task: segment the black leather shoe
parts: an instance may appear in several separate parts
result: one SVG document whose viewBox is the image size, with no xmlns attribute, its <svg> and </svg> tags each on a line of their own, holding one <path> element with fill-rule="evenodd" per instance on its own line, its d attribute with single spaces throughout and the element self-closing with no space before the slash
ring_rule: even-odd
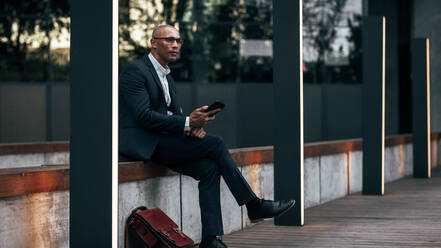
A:
<svg viewBox="0 0 441 248">
<path fill-rule="evenodd" d="M 276 217 L 282 215 L 295 205 L 295 200 L 290 200 L 274 201 L 270 200 L 258 199 L 259 203 L 255 207 L 251 208 L 247 208 L 248 216 L 251 222 L 256 222 L 262 219 Z"/>
<path fill-rule="evenodd" d="M 211 239 L 203 239 L 199 246 L 199 248 L 227 248 L 227 246 L 222 241 L 222 240 L 215 237 Z"/>
</svg>

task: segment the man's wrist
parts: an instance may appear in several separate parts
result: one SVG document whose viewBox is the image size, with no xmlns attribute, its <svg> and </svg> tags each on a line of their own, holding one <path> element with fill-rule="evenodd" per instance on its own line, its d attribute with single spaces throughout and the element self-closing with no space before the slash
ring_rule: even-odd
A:
<svg viewBox="0 0 441 248">
<path fill-rule="evenodd" d="M 185 124 L 184 129 L 185 132 L 190 131 L 190 121 L 189 116 L 186 116 Z"/>
</svg>

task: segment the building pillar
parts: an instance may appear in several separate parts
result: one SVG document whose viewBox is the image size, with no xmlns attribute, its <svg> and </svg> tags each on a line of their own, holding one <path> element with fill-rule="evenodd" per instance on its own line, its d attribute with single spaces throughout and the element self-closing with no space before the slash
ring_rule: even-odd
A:
<svg viewBox="0 0 441 248">
<path fill-rule="evenodd" d="M 413 128 L 413 171 L 414 177 L 421 178 L 431 178 L 431 160 L 430 143 L 431 139 L 430 120 L 430 74 L 429 39 L 427 38 L 412 39 L 412 84 Z"/>
<path fill-rule="evenodd" d="M 302 67 L 303 63 L 302 52 L 302 0 L 295 0 L 291 1 L 273 1 L 273 66 L 275 102 L 274 114 L 275 118 L 274 161 L 274 188 L 275 200 L 291 199 L 295 199 L 296 203 L 293 209 L 282 216 L 275 219 L 275 224 L 279 225 L 300 226 L 304 224 L 304 192 L 303 145 L 304 138 L 303 125 L 303 74 Z"/>
<path fill-rule="evenodd" d="M 118 110 L 118 0 L 105 1 L 71 0 L 70 4 L 71 8 L 71 48 L 70 77 L 71 81 L 70 168 L 70 247 L 117 247 L 117 218 L 118 206 L 117 202 L 118 188 L 117 180 L 118 174 L 117 146 Z"/>
<path fill-rule="evenodd" d="M 373 17 L 369 16 L 363 18 L 362 40 L 363 44 L 363 86 L 362 99 L 363 150 L 363 194 L 384 195 L 384 169 L 385 125 L 385 55 L 386 39 L 385 41 L 386 23 L 385 17 Z"/>
</svg>

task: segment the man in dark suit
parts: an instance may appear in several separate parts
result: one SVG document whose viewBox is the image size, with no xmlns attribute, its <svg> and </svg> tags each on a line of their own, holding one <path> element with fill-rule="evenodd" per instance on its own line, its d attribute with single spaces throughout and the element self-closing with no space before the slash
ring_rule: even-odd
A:
<svg viewBox="0 0 441 248">
<path fill-rule="evenodd" d="M 233 195 L 239 205 L 246 205 L 250 220 L 254 221 L 265 218 L 272 218 L 285 212 L 295 204 L 295 200 L 280 201 L 276 202 L 257 198 L 230 156 L 228 149 L 221 138 L 206 134 L 203 127 L 215 119 L 215 115 L 220 109 L 205 112 L 208 106 L 204 106 L 196 109 L 188 116 L 184 116 L 178 102 L 175 84 L 170 74 L 168 63 L 176 60 L 183 42 L 178 31 L 171 25 L 161 25 L 154 29 L 151 41 L 151 52 L 139 59 L 129 64 L 120 75 L 119 90 L 120 94 L 119 107 L 119 151 L 121 155 L 137 160 L 150 160 L 159 162 L 178 172 L 192 177 L 199 181 L 199 201 L 201 210 L 202 236 L 200 247 L 227 247 L 217 236 L 223 235 L 222 219 L 220 204 L 220 176 L 222 176 Z"/>
</svg>

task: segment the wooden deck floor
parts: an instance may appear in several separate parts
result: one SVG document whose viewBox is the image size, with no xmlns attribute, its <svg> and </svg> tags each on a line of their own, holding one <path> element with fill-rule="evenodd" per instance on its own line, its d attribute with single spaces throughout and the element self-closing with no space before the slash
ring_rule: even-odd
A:
<svg viewBox="0 0 441 248">
<path fill-rule="evenodd" d="M 382 196 L 373 196 L 353 195 L 305 210 L 305 225 L 301 227 L 285 227 L 275 226 L 272 220 L 263 221 L 250 228 L 224 236 L 223 240 L 230 247 L 375 247 L 441 247 L 441 170 L 432 171 L 432 179 L 419 179 L 407 178 L 386 185 L 386 194 Z"/>
</svg>

